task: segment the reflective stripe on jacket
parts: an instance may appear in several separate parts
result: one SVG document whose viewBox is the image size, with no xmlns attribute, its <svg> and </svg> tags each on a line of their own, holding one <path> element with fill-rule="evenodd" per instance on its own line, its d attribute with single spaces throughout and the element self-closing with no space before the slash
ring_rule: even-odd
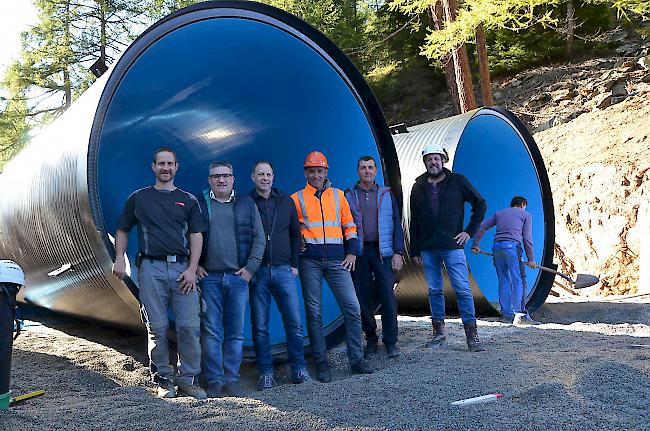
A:
<svg viewBox="0 0 650 431">
<path fill-rule="evenodd" d="M 356 247 L 357 229 L 352 216 L 349 205 L 342 190 L 331 187 L 331 182 L 327 181 L 320 198 L 316 196 L 317 190 L 308 183 L 304 189 L 294 193 L 291 197 L 295 204 L 299 222 L 301 223 L 301 232 L 306 244 L 306 249 L 302 257 L 331 259 L 340 258 L 347 253 L 356 255 Z"/>
</svg>

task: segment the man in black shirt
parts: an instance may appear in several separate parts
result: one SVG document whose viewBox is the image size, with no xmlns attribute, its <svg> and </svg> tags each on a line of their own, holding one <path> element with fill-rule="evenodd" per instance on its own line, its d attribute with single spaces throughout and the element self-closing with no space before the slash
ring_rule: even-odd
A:
<svg viewBox="0 0 650 431">
<path fill-rule="evenodd" d="M 256 187 L 251 193 L 259 211 L 266 236 L 266 246 L 261 265 L 257 271 L 255 283 L 251 285 L 250 305 L 257 366 L 260 374 L 258 385 L 259 390 L 269 389 L 275 385 L 268 326 L 271 298 L 274 298 L 282 317 L 285 328 L 288 355 L 292 371 L 291 379 L 293 383 L 301 383 L 311 380 L 305 364 L 300 308 L 296 280 L 301 244 L 301 230 L 294 204 L 288 195 L 273 187 L 274 174 L 271 162 L 261 161 L 255 164 L 251 177 Z"/>
<path fill-rule="evenodd" d="M 121 280 L 126 274 L 125 253 L 128 242 L 128 234 L 134 225 L 138 225 L 138 245 L 141 262 L 138 269 L 139 298 L 142 306 L 142 312 L 148 333 L 148 347 L 152 377 L 158 385 L 158 396 L 162 398 L 176 397 L 175 380 L 180 391 L 199 399 L 206 399 L 206 393 L 196 383 L 201 364 L 199 298 L 196 286 L 196 274 L 202 246 L 202 232 L 206 229 L 197 199 L 189 193 L 175 187 L 174 180 L 178 167 L 175 153 L 170 148 L 161 148 L 154 153 L 152 168 L 156 178 L 155 185 L 135 191 L 128 198 L 118 224 L 115 243 L 116 255 L 113 272 Z M 168 310 L 170 303 L 174 311 L 179 361 L 177 376 L 169 360 L 169 344 L 167 333 L 169 325 Z"/>
</svg>

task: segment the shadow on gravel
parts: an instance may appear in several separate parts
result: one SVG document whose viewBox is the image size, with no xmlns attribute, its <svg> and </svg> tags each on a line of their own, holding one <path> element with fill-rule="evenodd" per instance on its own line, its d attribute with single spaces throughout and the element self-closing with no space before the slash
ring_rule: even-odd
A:
<svg viewBox="0 0 650 431">
<path fill-rule="evenodd" d="M 18 317 L 22 319 L 34 321 L 69 335 L 107 346 L 119 352 L 132 357 L 143 364 L 148 364 L 146 331 L 139 332 L 107 326 L 97 322 L 87 321 L 55 313 L 43 308 L 28 305 L 20 304 Z M 27 332 L 29 327 L 25 328 Z"/>
<path fill-rule="evenodd" d="M 538 311 L 533 314 L 535 318 L 545 323 L 551 323 L 568 324 L 576 322 L 613 324 L 641 324 L 650 325 L 650 304 L 646 303 L 625 303 L 597 301 L 591 301 L 589 302 L 577 302 L 545 303 Z"/>
</svg>

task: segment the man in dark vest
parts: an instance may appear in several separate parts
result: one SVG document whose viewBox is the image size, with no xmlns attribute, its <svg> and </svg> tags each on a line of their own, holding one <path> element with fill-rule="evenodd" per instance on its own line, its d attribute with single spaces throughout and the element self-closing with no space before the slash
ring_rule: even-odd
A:
<svg viewBox="0 0 650 431">
<path fill-rule="evenodd" d="M 234 179 L 232 164 L 225 162 L 215 162 L 210 165 L 208 180 L 210 187 L 198 198 L 208 228 L 204 236 L 203 252 L 198 270 L 204 309 L 202 325 L 203 359 L 203 370 L 208 384 L 206 392 L 208 397 L 213 398 L 223 395 L 240 397 L 246 395 L 239 384 L 243 339 L 245 310 L 249 295 L 249 282 L 261 263 L 265 246 L 264 231 L 256 205 L 249 196 L 236 197 L 233 189 Z"/>
<path fill-rule="evenodd" d="M 398 329 L 397 320 L 397 303 L 394 293 L 395 273 L 403 267 L 404 240 L 399 209 L 390 188 L 378 185 L 375 180 L 377 173 L 376 162 L 372 156 L 363 156 L 358 160 L 357 169 L 359 181 L 345 192 L 357 229 L 359 252 L 352 275 L 361 310 L 362 328 L 366 336 L 365 357 L 370 357 L 377 352 L 378 340 L 376 332 L 377 327 L 374 315 L 375 310 L 374 299 L 376 291 L 381 307 L 382 329 L 383 341 L 389 358 L 400 356 L 397 344 Z"/>
</svg>

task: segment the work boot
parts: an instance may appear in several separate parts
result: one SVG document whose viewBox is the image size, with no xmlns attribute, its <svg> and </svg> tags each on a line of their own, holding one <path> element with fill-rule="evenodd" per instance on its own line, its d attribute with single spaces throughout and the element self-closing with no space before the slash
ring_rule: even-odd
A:
<svg viewBox="0 0 650 431">
<path fill-rule="evenodd" d="M 372 374 L 374 371 L 366 360 L 362 359 L 351 363 L 351 370 L 353 374 Z"/>
<path fill-rule="evenodd" d="M 378 342 L 375 340 L 371 340 L 367 341 L 364 353 L 364 358 L 369 359 L 377 353 L 378 349 Z"/>
<path fill-rule="evenodd" d="M 214 383 L 209 383 L 206 392 L 207 397 L 210 398 L 217 398 L 222 396 L 222 384 L 218 382 L 212 382 Z"/>
<path fill-rule="evenodd" d="M 232 381 L 225 384 L 223 388 L 223 392 L 226 396 L 235 397 L 246 397 L 247 393 L 240 385 L 238 381 Z"/>
<path fill-rule="evenodd" d="M 399 356 L 400 354 L 399 347 L 395 344 L 397 343 L 388 343 L 390 344 L 385 344 L 387 355 L 388 358 L 395 358 Z"/>
<path fill-rule="evenodd" d="M 480 341 L 478 336 L 476 322 L 470 323 L 464 323 L 464 329 L 466 334 L 466 338 L 469 351 L 474 352 L 484 351 L 485 349 L 483 345 Z"/>
<path fill-rule="evenodd" d="M 426 344 L 427 347 L 430 347 L 435 349 L 443 346 L 446 340 L 445 331 L 445 325 L 444 320 L 440 320 L 434 319 L 436 320 L 432 320 L 432 339 L 428 342 Z"/>
<path fill-rule="evenodd" d="M 176 398 L 176 391 L 174 385 L 172 381 L 167 379 L 161 379 L 159 383 L 158 382 L 157 395 L 160 398 Z"/>
<path fill-rule="evenodd" d="M 258 390 L 262 391 L 266 389 L 270 389 L 277 384 L 275 382 L 272 374 L 264 374 L 259 377 L 258 382 Z"/>
<path fill-rule="evenodd" d="M 193 383 L 179 383 L 178 388 L 179 392 L 182 392 L 191 397 L 202 400 L 207 399 L 207 395 L 205 391 L 199 386 Z"/>
<path fill-rule="evenodd" d="M 294 384 L 301 384 L 305 382 L 308 382 L 312 380 L 310 375 L 307 370 L 301 370 L 295 373 L 292 373 L 291 382 Z"/>
<path fill-rule="evenodd" d="M 332 375 L 330 367 L 327 359 L 316 362 L 317 372 L 317 378 L 320 382 L 324 383 L 328 383 L 332 381 Z"/>
<path fill-rule="evenodd" d="M 514 318 L 513 325 L 519 327 L 532 326 L 541 324 L 542 323 L 531 318 L 528 314 L 518 313 L 517 313 Z"/>
</svg>

